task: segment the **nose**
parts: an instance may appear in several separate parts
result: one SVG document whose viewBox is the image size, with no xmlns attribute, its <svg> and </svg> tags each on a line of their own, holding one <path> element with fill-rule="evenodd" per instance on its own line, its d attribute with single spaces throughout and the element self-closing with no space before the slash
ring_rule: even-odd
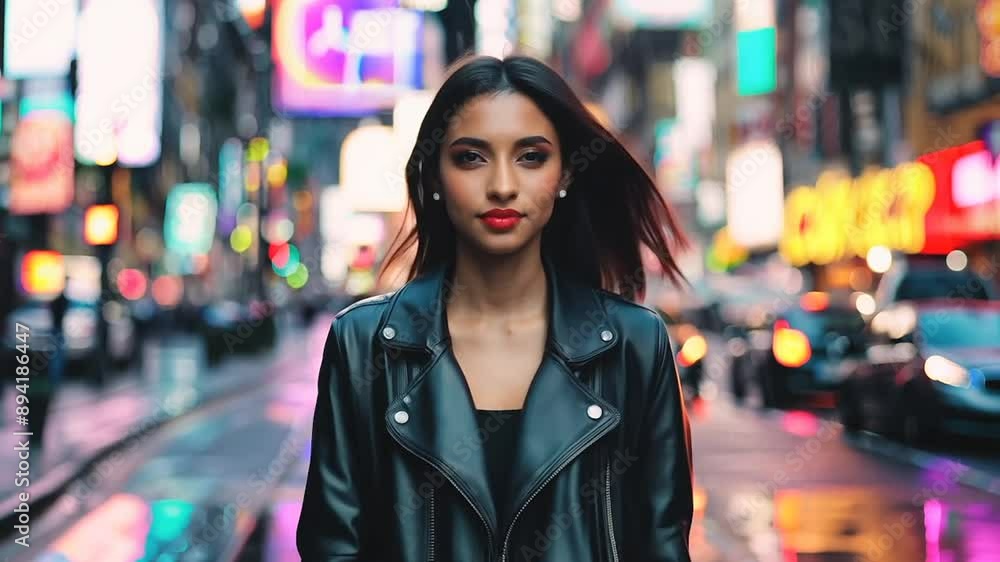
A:
<svg viewBox="0 0 1000 562">
<path fill-rule="evenodd" d="M 496 171 L 493 175 L 489 183 L 487 195 L 491 200 L 504 202 L 512 200 L 516 198 L 519 190 L 517 184 L 517 179 L 514 171 L 510 165 L 501 165 L 496 167 Z"/>
</svg>

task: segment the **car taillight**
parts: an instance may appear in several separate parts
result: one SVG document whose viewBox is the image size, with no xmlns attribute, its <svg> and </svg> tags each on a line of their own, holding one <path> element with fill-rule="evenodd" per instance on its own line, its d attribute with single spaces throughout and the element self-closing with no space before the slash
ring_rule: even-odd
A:
<svg viewBox="0 0 1000 562">
<path fill-rule="evenodd" d="M 702 335 L 695 335 L 690 337 L 685 341 L 677 355 L 678 362 L 684 367 L 688 367 L 703 359 L 707 352 L 707 342 Z"/>
<path fill-rule="evenodd" d="M 786 321 L 779 321 L 775 325 L 772 343 L 773 354 L 778 363 L 784 366 L 792 368 L 800 367 L 809 361 L 812 353 L 811 346 L 807 337 L 803 332 L 789 327 Z"/>
</svg>

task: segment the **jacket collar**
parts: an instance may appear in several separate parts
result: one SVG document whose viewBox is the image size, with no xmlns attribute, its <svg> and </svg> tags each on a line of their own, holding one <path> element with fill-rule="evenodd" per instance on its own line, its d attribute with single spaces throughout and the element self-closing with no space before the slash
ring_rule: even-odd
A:
<svg viewBox="0 0 1000 562">
<path fill-rule="evenodd" d="M 548 345 L 569 364 L 575 366 L 585 363 L 615 345 L 619 336 L 612 326 L 597 289 L 586 286 L 558 269 L 547 258 L 544 262 L 550 300 Z M 443 309 L 451 296 L 461 291 L 448 276 L 448 268 L 441 266 L 425 273 L 406 284 L 394 295 L 389 309 L 380 322 L 378 333 L 383 343 L 389 347 L 436 352 L 447 346 L 448 333 Z"/>
</svg>

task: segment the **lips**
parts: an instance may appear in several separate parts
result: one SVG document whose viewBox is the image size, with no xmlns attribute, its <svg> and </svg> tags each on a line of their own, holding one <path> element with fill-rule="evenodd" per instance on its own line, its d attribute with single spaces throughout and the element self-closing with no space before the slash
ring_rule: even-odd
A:
<svg viewBox="0 0 1000 562">
<path fill-rule="evenodd" d="M 490 228 L 494 230 L 501 231 L 509 230 L 515 227 L 523 217 L 523 214 L 518 211 L 511 209 L 493 209 L 480 215 L 480 219 Z"/>
</svg>

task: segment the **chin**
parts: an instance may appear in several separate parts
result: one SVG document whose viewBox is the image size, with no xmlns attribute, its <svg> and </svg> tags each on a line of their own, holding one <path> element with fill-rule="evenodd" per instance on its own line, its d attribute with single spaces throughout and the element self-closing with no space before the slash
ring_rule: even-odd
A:
<svg viewBox="0 0 1000 562">
<path fill-rule="evenodd" d="M 500 233 L 476 231 L 465 237 L 465 242 L 468 247 L 485 255 L 494 256 L 505 256 L 517 253 L 524 250 L 531 245 L 533 238 L 524 232 L 514 232 Z"/>
<path fill-rule="evenodd" d="M 480 239 L 476 240 L 474 245 L 484 254 L 496 256 L 504 256 L 514 254 L 525 249 L 529 245 L 527 240 L 512 237 L 508 240 L 492 239 Z"/>
</svg>

